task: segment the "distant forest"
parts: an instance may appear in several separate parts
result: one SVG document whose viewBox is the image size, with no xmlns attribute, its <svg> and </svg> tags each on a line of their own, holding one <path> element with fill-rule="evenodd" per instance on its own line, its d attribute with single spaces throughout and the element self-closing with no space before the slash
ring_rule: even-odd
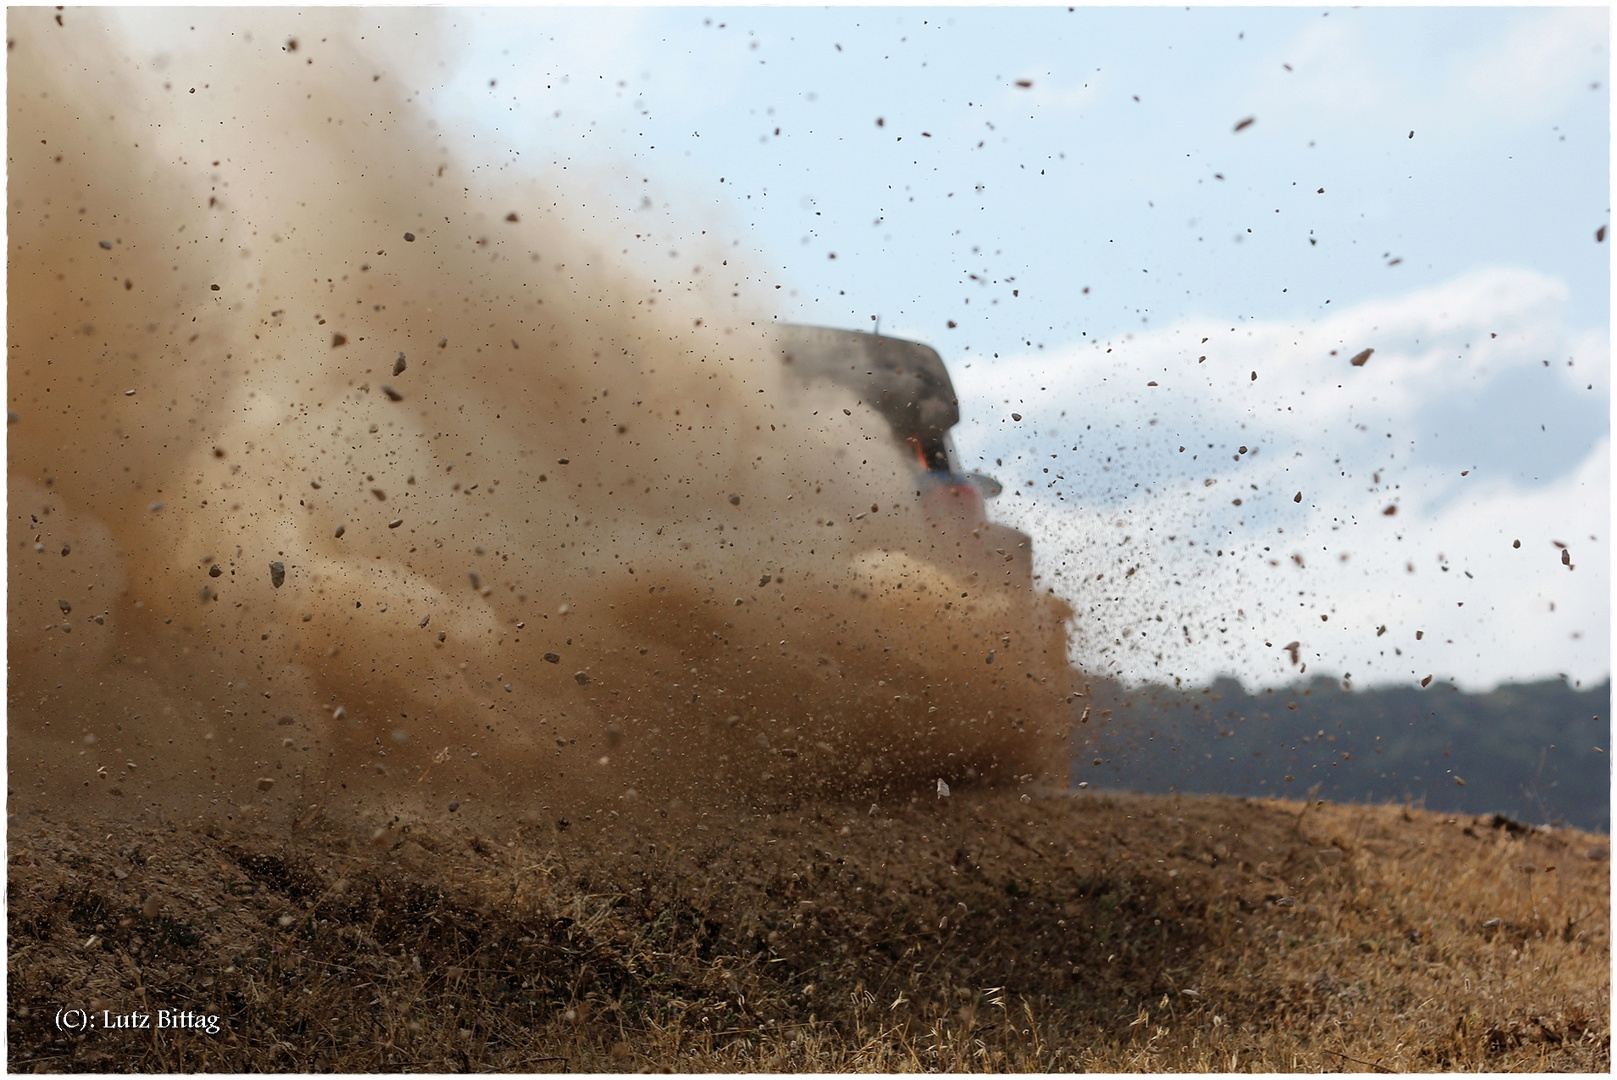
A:
<svg viewBox="0 0 1617 1080">
<path fill-rule="evenodd" d="M 1303 798 L 1317 786 L 1316 797 L 1335 801 L 1408 802 L 1435 811 L 1471 814 L 1497 812 L 1528 823 L 1563 823 L 1610 834 L 1611 680 L 1581 692 L 1558 680 L 1505 685 L 1485 694 L 1467 694 L 1450 685 L 1345 691 L 1337 680 L 1322 676 L 1300 685 L 1248 693 L 1236 679 L 1222 678 L 1209 687 L 1192 690 L 1147 684 L 1128 691 L 1112 680 L 1093 680 L 1075 705 L 1080 716 L 1087 707 L 1088 721 L 1075 726 L 1072 783 L 1150 793 L 1225 794 Z"/>
</svg>

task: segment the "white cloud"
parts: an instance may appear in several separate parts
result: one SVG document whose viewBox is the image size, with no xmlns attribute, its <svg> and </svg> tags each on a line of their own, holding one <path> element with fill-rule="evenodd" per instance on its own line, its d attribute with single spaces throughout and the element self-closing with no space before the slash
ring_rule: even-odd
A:
<svg viewBox="0 0 1617 1080">
<path fill-rule="evenodd" d="M 1542 121 L 1590 90 L 1590 82 L 1605 82 L 1608 65 L 1609 17 L 1604 7 L 1511 10 L 1459 9 L 1424 14 L 1378 10 L 1331 13 L 1336 17 L 1314 20 L 1274 52 L 1275 63 L 1264 67 L 1249 92 L 1269 117 L 1313 124 L 1392 120 L 1474 134 Z M 1291 64 L 1294 72 L 1279 75 L 1281 61 Z"/>
<path fill-rule="evenodd" d="M 1488 115 L 1524 122 L 1552 113 L 1574 94 L 1586 93 L 1590 80 L 1604 81 L 1608 65 L 1609 13 L 1604 7 L 1550 9 L 1531 13 L 1510 27 L 1509 32 L 1475 50 L 1461 61 L 1463 76 L 1459 90 L 1467 111 L 1475 113 L 1480 104 Z"/>
<path fill-rule="evenodd" d="M 1205 678 L 1222 671 L 1273 681 L 1293 671 L 1275 647 L 1296 639 L 1312 668 L 1367 684 L 1433 675 L 1476 686 L 1564 672 L 1588 682 L 1609 671 L 1607 344 L 1563 326 L 1564 285 L 1528 271 L 1501 269 L 1471 274 L 1435 288 L 1361 304 L 1309 325 L 1198 320 L 1077 350 L 956 368 L 965 421 L 955 435 L 968 464 L 985 468 L 1007 483 L 997 513 L 1033 533 L 1040 573 L 1078 609 L 1076 660 L 1135 678 Z M 1575 570 L 1564 568 L 1552 540 L 1570 544 Z M 1362 367 L 1349 363 L 1364 347 L 1376 350 Z"/>
</svg>

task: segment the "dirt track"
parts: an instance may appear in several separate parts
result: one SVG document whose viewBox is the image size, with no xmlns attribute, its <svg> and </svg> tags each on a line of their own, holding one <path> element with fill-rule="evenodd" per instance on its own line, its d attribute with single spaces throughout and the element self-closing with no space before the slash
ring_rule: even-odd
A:
<svg viewBox="0 0 1617 1080">
<path fill-rule="evenodd" d="M 1088 1068 L 1217 1071 L 1327 1068 L 1605 1070 L 1609 1067 L 1609 845 L 1605 837 L 1379 807 L 1078 794 L 963 791 L 902 806 L 809 806 L 731 819 L 545 821 L 481 835 L 446 821 L 383 830 L 374 840 L 316 820 L 292 831 L 74 822 L 31 816 L 12 824 L 10 883 L 11 1067 L 16 1070 L 364 1070 Z M 221 1016 L 219 1035 L 107 1032 L 59 1036 L 51 1018 L 63 1006 L 131 1013 L 167 1008 Z"/>
</svg>

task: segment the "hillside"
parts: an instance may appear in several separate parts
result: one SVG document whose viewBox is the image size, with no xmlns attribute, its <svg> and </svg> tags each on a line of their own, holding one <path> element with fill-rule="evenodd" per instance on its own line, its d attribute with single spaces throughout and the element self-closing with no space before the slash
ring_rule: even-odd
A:
<svg viewBox="0 0 1617 1080">
<path fill-rule="evenodd" d="M 1453 814 L 1499 812 L 1529 822 L 1559 822 L 1610 833 L 1610 681 L 1579 691 L 1558 680 L 1502 685 L 1487 693 L 1469 695 L 1439 681 L 1425 689 L 1409 686 L 1346 691 L 1335 678 L 1317 677 L 1302 685 L 1249 692 L 1236 679 L 1219 679 L 1210 687 L 1185 690 L 1151 684 L 1129 689 L 1108 680 L 1095 680 L 1089 690 L 1090 724 L 1080 727 L 1073 776 L 1094 786 L 1164 794 L 1172 792 L 1302 798 L 1316 784 L 1318 797 L 1369 802 L 1409 802 Z"/>
<path fill-rule="evenodd" d="M 353 829 L 314 819 L 280 832 L 222 821 L 171 824 L 14 815 L 10 832 L 9 931 L 10 1068 L 15 1071 L 915 1070 L 1609 1070 L 1609 842 L 1602 836 L 1374 805 L 959 789 L 897 806 L 791 805 L 724 818 L 673 807 L 643 816 L 479 826 L 450 817 Z M 64 1006 L 127 1013 L 166 1008 L 220 1016 L 219 1034 L 102 1030 L 60 1035 L 52 1017 Z"/>
</svg>

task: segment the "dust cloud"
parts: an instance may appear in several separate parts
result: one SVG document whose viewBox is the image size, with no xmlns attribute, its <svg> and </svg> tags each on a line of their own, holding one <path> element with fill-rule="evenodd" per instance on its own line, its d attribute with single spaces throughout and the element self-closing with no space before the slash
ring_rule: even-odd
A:
<svg viewBox="0 0 1617 1080">
<path fill-rule="evenodd" d="M 588 183 L 563 174 L 462 165 L 416 98 L 440 58 L 423 50 L 436 25 L 424 13 L 165 12 L 172 38 L 155 51 L 117 31 L 116 15 L 12 8 L 9 26 L 8 736 L 13 810 L 78 805 L 117 814 L 279 820 L 295 815 L 530 813 L 908 793 L 1033 777 L 1065 782 L 1070 692 L 1061 601 L 1017 587 L 1002 558 L 923 514 L 915 477 L 879 416 L 845 390 L 790 380 L 771 336 L 770 296 L 716 240 L 661 276 L 614 261 L 620 223 L 590 209 Z"/>
</svg>

